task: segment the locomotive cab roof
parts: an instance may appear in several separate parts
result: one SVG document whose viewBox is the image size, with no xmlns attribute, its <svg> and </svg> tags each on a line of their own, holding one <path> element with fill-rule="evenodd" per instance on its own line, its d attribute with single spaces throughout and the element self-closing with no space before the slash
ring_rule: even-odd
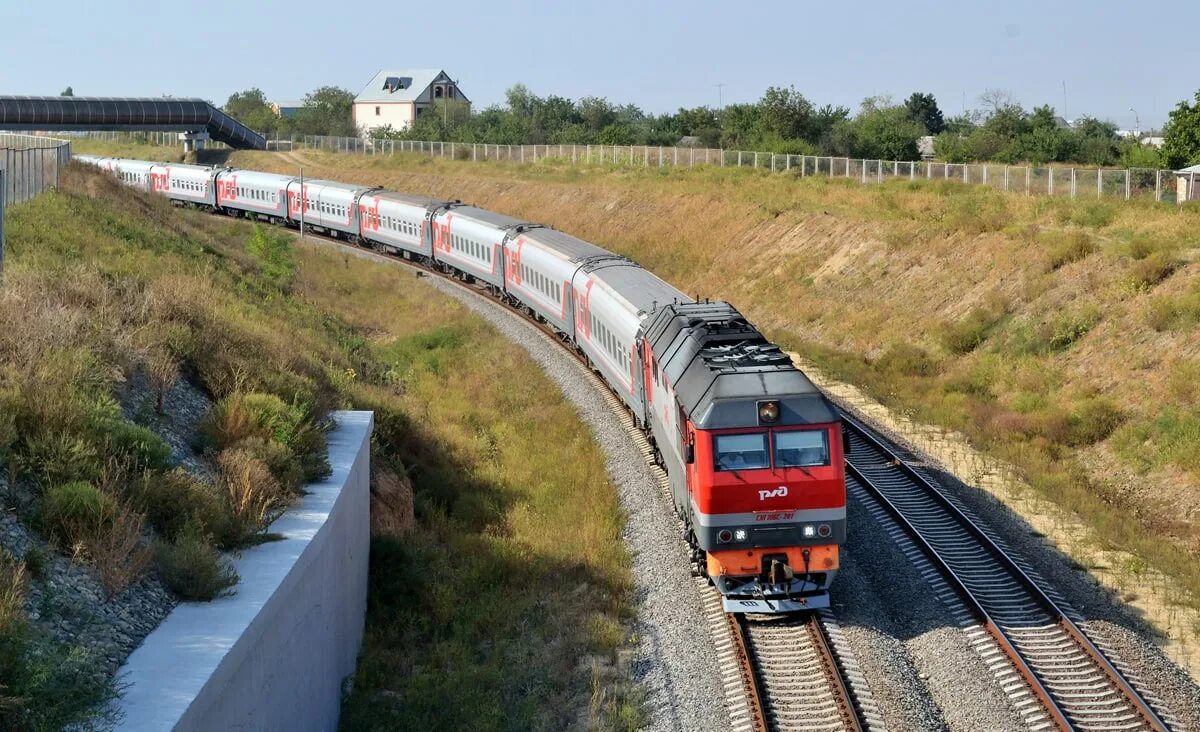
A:
<svg viewBox="0 0 1200 732">
<path fill-rule="evenodd" d="M 777 345 L 771 343 L 732 306 L 724 302 L 668 304 L 659 311 L 647 330 L 646 336 L 668 382 L 672 384 L 681 405 L 689 414 L 694 425 L 702 429 L 722 429 L 758 426 L 758 403 L 765 400 L 779 401 L 780 416 L 773 424 L 783 426 L 834 422 L 839 419 L 836 410 L 828 400 Z"/>
</svg>

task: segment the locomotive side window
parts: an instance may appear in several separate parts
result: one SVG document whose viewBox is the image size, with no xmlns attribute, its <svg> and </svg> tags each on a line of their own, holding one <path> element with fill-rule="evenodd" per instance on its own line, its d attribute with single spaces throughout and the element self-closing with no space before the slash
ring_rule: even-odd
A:
<svg viewBox="0 0 1200 732">
<path fill-rule="evenodd" d="M 806 430 L 802 431 L 780 432 L 774 433 L 775 467 L 800 467 L 828 465 L 830 460 L 827 432 L 823 430 Z"/>
<path fill-rule="evenodd" d="M 720 471 L 760 469 L 769 467 L 766 433 L 719 435 L 714 436 L 714 469 Z"/>
</svg>

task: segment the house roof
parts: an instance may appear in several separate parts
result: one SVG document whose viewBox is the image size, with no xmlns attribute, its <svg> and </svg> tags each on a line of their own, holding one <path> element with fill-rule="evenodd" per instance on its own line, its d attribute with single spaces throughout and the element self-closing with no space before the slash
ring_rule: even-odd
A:
<svg viewBox="0 0 1200 732">
<path fill-rule="evenodd" d="M 432 69 L 401 68 L 380 70 L 355 98 L 355 103 L 401 102 L 420 102 L 431 101 L 427 92 L 431 84 L 437 81 L 453 81 L 442 69 Z M 459 88 L 458 97 L 465 101 L 470 102 Z"/>
<path fill-rule="evenodd" d="M 1179 174 L 1190 174 L 1194 173 L 1200 175 L 1200 164 L 1191 166 L 1175 171 Z"/>
<path fill-rule="evenodd" d="M 280 108 L 297 108 L 297 109 L 305 107 L 306 105 L 304 100 L 276 100 L 271 103 Z"/>
</svg>

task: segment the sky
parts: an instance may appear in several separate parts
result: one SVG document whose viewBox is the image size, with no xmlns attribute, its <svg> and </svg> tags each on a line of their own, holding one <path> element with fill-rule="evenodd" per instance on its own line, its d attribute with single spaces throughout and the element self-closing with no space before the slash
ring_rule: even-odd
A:
<svg viewBox="0 0 1200 732">
<path fill-rule="evenodd" d="M 855 111 L 863 97 L 887 94 L 900 101 L 914 91 L 933 92 L 948 117 L 982 105 L 978 98 L 987 89 L 1005 89 L 1026 108 L 1049 103 L 1068 119 L 1090 114 L 1130 129 L 1159 127 L 1179 101 L 1193 98 L 1200 85 L 1192 39 L 1200 23 L 1200 2 L 1181 2 L 1147 6 L 1122 0 L 1004 0 L 947 2 L 880 0 L 828 3 L 769 0 L 737 3 L 702 0 L 578 2 L 339 2 L 328 0 L 179 2 L 118 0 L 42 3 L 0 0 L 0 94 L 54 95 L 71 85 L 76 95 L 201 97 L 221 104 L 234 92 L 257 86 L 271 99 L 299 99 L 316 87 L 334 84 L 358 93 L 380 68 L 445 68 L 478 108 L 503 101 L 506 88 L 519 81 L 541 96 L 599 96 L 659 113 L 692 106 L 755 101 L 768 86 L 793 86 L 815 104 L 845 105 Z"/>
</svg>

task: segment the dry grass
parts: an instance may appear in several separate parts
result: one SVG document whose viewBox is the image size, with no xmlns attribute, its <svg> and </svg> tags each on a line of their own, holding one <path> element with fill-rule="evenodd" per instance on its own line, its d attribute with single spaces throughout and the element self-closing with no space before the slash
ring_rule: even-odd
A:
<svg viewBox="0 0 1200 732">
<path fill-rule="evenodd" d="M 272 472 L 281 444 L 299 456 L 312 456 L 323 436 L 311 421 L 294 421 L 293 405 L 307 416 L 338 406 L 375 409 L 374 464 L 411 479 L 414 523 L 404 535 L 373 539 L 370 611 L 363 661 L 343 715 L 347 728 L 460 727 L 480 722 L 520 728 L 561 728 L 587 710 L 590 679 L 580 659 L 614 656 L 630 613 L 631 584 L 616 495 L 605 475 L 603 457 L 568 404 L 531 362 L 475 316 L 406 272 L 315 249 L 246 245 L 262 236 L 243 223 L 171 208 L 165 201 L 128 192 L 100 174 L 70 170 L 61 190 L 10 211 L 6 287 L 0 294 L 0 315 L 14 326 L 0 333 L 0 449 L 19 458 L 29 446 L 5 438 L 52 422 L 101 452 L 105 445 L 90 439 L 96 404 L 111 410 L 110 390 L 135 369 L 148 369 L 151 349 L 158 349 L 222 403 L 239 405 L 214 416 L 211 446 L 224 464 L 219 487 L 156 472 L 150 480 L 106 478 L 105 454 L 77 456 L 71 441 L 57 447 L 60 473 L 84 472 L 144 514 L 159 533 L 176 544 L 193 529 L 219 540 L 234 508 L 248 526 L 272 516 L 278 480 Z M 635 696 L 613 691 L 601 703 L 600 718 L 638 719 Z M 244 404 L 249 393 L 279 397 L 265 412 L 284 419 L 258 420 L 265 411 Z M 321 471 L 320 461 L 305 459 L 300 467 L 306 475 Z M 191 578 L 212 578 L 211 565 L 200 562 Z M 205 555 L 193 541 L 186 553 L 189 562 Z M 10 402 L 20 409 L 17 423 L 6 423 Z"/>
</svg>

